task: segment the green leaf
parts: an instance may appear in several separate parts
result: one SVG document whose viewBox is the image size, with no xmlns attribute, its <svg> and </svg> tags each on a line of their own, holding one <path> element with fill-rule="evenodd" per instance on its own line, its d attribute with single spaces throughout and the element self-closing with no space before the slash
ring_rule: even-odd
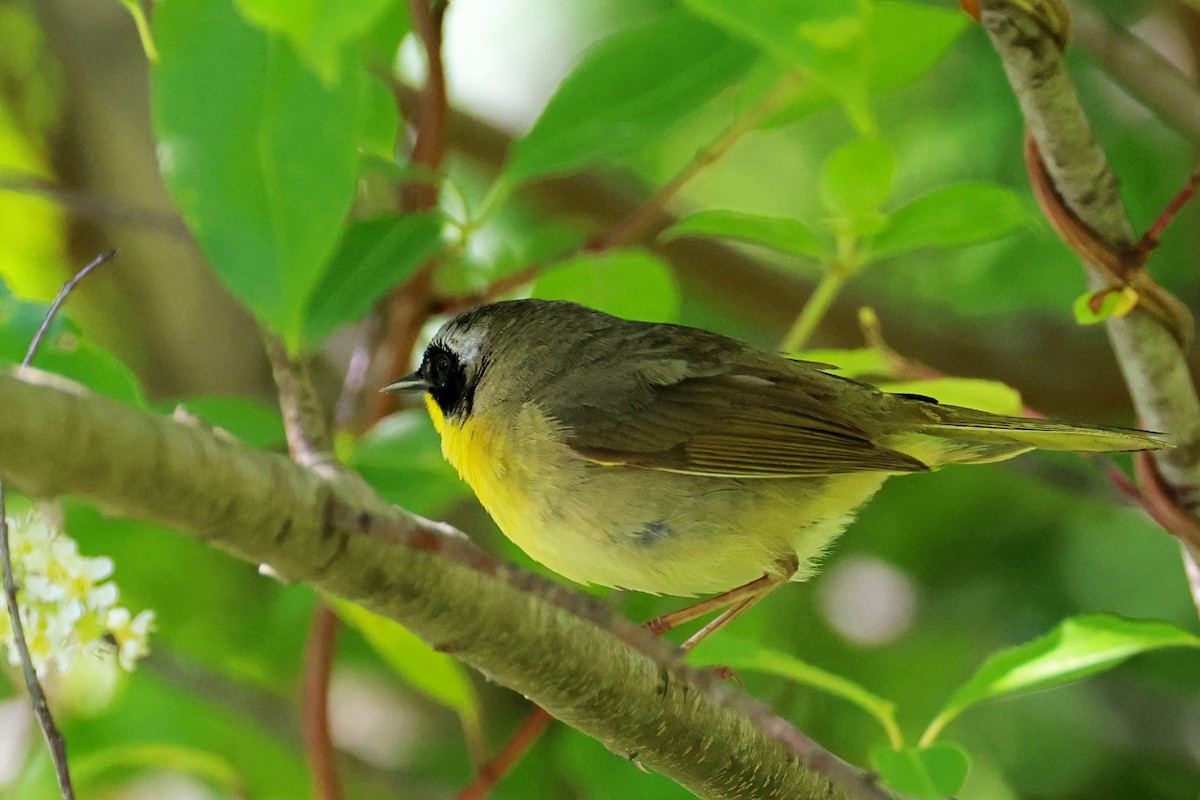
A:
<svg viewBox="0 0 1200 800">
<path fill-rule="evenodd" d="M 534 284 L 532 294 L 536 298 L 568 300 L 621 317 L 645 321 L 670 322 L 677 318 L 680 303 L 679 290 L 670 268 L 661 260 L 644 250 L 627 249 L 585 254 L 548 269 Z"/>
<path fill-rule="evenodd" d="M 956 744 L 943 742 L 926 748 L 921 747 L 897 749 L 885 746 L 877 746 L 870 751 L 870 763 L 886 783 L 902 792 L 927 800 L 940 800 L 951 796 L 960 790 L 967 776 L 969 765 L 969 759 L 965 751 Z"/>
<path fill-rule="evenodd" d="M 878 93 L 892 90 L 913 83 L 940 61 L 971 20 L 962 10 L 905 2 L 875 2 L 867 24 L 867 41 L 869 84 L 870 91 Z"/>
<path fill-rule="evenodd" d="M 1072 305 L 1076 322 L 1081 325 L 1097 324 L 1110 318 L 1127 316 L 1136 306 L 1139 300 L 1138 292 L 1130 286 L 1124 286 L 1104 289 L 1094 292 L 1089 292 L 1077 298 Z"/>
<path fill-rule="evenodd" d="M 971 679 L 954 694 L 923 735 L 921 744 L 929 744 L 948 723 L 968 708 L 987 699 L 1056 686 L 1110 669 L 1139 654 L 1168 647 L 1200 647 L 1200 638 L 1167 622 L 1152 620 L 1131 620 L 1108 614 L 1096 613 L 1066 619 L 1049 633 L 1030 642 L 998 653 L 987 660 Z"/>
<path fill-rule="evenodd" d="M 829 258 L 829 248 L 806 224 L 792 218 L 767 216 L 728 211 L 714 210 L 695 213 L 680 220 L 661 235 L 664 240 L 693 235 L 722 237 L 759 245 L 787 254 L 823 259 Z"/>
<path fill-rule="evenodd" d="M 388 500 L 426 516 L 437 517 L 443 515 L 448 507 L 471 496 L 469 489 L 442 456 L 440 439 L 423 411 L 414 409 L 385 418 L 357 442 L 346 460 L 349 466 L 355 469 Z"/>
<path fill-rule="evenodd" d="M 867 18 L 864 48 L 865 54 L 866 90 L 870 94 L 884 93 L 913 83 L 940 61 L 970 20 L 961 11 L 907 2 L 875 2 Z M 803 86 L 789 105 L 771 118 L 766 127 L 790 124 L 805 116 L 840 101 L 842 89 L 828 82 L 810 81 Z"/>
<path fill-rule="evenodd" d="M 874 236 L 870 246 L 871 257 L 877 259 L 926 247 L 959 247 L 994 240 L 1014 231 L 1029 220 L 1029 215 L 1017 195 L 1006 187 L 988 183 L 963 183 L 936 189 L 893 212 L 884 228 Z"/>
<path fill-rule="evenodd" d="M 264 449 L 276 447 L 285 443 L 285 433 L 278 408 L 247 397 L 227 396 L 203 396 L 158 403 L 156 407 L 164 413 L 170 414 L 181 405 L 185 411 L 199 418 L 209 425 L 226 431 L 238 439 L 254 447 Z"/>
<path fill-rule="evenodd" d="M 834 63 L 834 54 L 855 45 L 860 38 L 864 7 L 856 0 L 746 0 L 732 4 L 724 0 L 685 0 L 685 6 L 735 35 L 750 41 L 779 63 L 807 72 L 814 71 L 824 74 Z"/>
<path fill-rule="evenodd" d="M 834 98 L 841 103 L 857 130 L 866 131 L 873 127 L 867 103 L 867 25 L 872 4 L 849 0 L 744 0 L 735 4 L 722 0 L 685 0 L 687 6 L 700 15 L 757 46 L 769 57 L 788 69 L 800 71 L 816 93 Z"/>
<path fill-rule="evenodd" d="M 364 71 L 344 70 L 337 85 L 325 85 L 305 66 L 287 43 L 245 24 L 227 0 L 173 0 L 155 9 L 154 34 L 162 57 L 153 73 L 153 113 L 161 169 L 175 200 L 219 278 L 268 326 L 295 346 L 300 336 L 303 311 L 354 198 Z"/>
<path fill-rule="evenodd" d="M 809 664 L 791 655 L 769 649 L 756 642 L 737 638 L 726 633 L 706 640 L 704 646 L 689 653 L 689 662 L 694 666 L 724 666 L 734 670 L 767 673 L 806 685 L 850 702 L 873 716 L 885 730 L 894 745 L 900 746 L 902 738 L 896 722 L 894 703 L 873 694 L 857 683 Z"/>
<path fill-rule="evenodd" d="M 790 355 L 793 359 L 833 365 L 842 376 L 852 378 L 876 377 L 890 375 L 892 371 L 880 351 L 874 348 L 860 348 L 856 349 L 809 349 Z"/>
<path fill-rule="evenodd" d="M 96 392 L 136 406 L 144 406 L 145 402 L 138 379 L 124 363 L 107 351 L 83 338 L 81 331 L 66 317 L 60 313 L 53 322 L 32 362 L 33 367 L 65 376 Z M 10 294 L 4 282 L 0 279 L 0 362 L 20 364 L 48 309 L 48 304 L 25 301 Z"/>
<path fill-rule="evenodd" d="M 1006 415 L 1020 415 L 1023 405 L 1020 393 L 1015 389 L 1001 382 L 981 379 L 946 377 L 926 380 L 898 381 L 881 383 L 880 388 L 889 393 L 911 393 L 933 397 L 942 403 Z"/>
<path fill-rule="evenodd" d="M 304 337 L 307 344 L 314 346 L 343 324 L 362 318 L 379 298 L 410 275 L 441 247 L 441 220 L 436 214 L 414 214 L 405 216 L 392 216 L 353 223 L 345 229 L 341 242 L 327 265 L 310 299 L 304 323 Z"/>
<path fill-rule="evenodd" d="M 648 147 L 744 72 L 753 61 L 753 50 L 716 28 L 683 12 L 669 11 L 642 27 L 613 34 L 588 52 L 572 73 L 563 81 L 532 129 L 515 147 L 500 181 L 513 185 L 537 177 L 576 170 L 592 164 L 616 162 Z"/>
<path fill-rule="evenodd" d="M 413 633 L 395 621 L 377 615 L 351 602 L 330 597 L 329 601 L 342 619 L 356 628 L 390 668 L 410 686 L 436 702 L 454 711 L 459 717 L 469 739 L 476 743 L 482 743 L 481 709 L 478 696 L 464 667 L 449 655 L 437 651 Z"/>
<path fill-rule="evenodd" d="M 359 133 L 358 147 L 362 155 L 361 168 L 364 172 L 371 168 L 375 160 L 382 160 L 395 164 L 395 158 L 400 121 L 395 99 L 386 84 L 376 76 L 371 76 L 363 83 L 362 112 L 362 122 Z"/>
<path fill-rule="evenodd" d="M 837 148 L 826 160 L 820 176 L 820 190 L 822 199 L 826 207 L 849 233 L 861 233 L 864 224 L 876 216 L 879 208 L 891 192 L 895 167 L 891 149 L 880 137 L 869 136 L 853 140 Z"/>
<path fill-rule="evenodd" d="M 344 51 L 369 29 L 389 6 L 401 4 L 396 0 L 339 0 L 335 3 L 324 0 L 236 0 L 238 9 L 247 20 L 269 32 L 285 35 L 293 46 L 326 83 L 332 83 L 338 79 L 342 68 Z"/>
</svg>

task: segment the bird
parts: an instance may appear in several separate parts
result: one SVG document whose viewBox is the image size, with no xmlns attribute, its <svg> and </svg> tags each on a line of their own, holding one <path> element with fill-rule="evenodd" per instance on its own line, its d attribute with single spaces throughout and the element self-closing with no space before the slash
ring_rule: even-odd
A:
<svg viewBox="0 0 1200 800">
<path fill-rule="evenodd" d="M 717 611 L 721 613 L 683 644 L 686 649 L 735 618 L 782 584 L 811 577 L 826 550 L 888 477 L 951 465 L 993 463 L 1036 449 L 1089 452 L 1135 451 L 1166 447 L 1166 437 L 1150 432 L 999 415 L 950 405 L 919 394 L 886 392 L 875 386 L 837 375 L 832 366 L 762 351 L 738 340 L 695 327 L 628 320 L 562 300 L 518 299 L 478 306 L 445 322 L 427 344 L 417 370 L 383 387 L 385 391 L 423 394 L 446 460 L 452 464 L 505 535 L 537 562 L 573 582 L 685 597 L 712 596 L 647 623 L 657 633 Z"/>
</svg>

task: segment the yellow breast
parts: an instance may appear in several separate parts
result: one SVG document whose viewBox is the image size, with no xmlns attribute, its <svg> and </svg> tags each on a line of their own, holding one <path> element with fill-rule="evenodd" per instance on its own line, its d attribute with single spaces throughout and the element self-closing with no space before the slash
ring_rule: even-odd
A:
<svg viewBox="0 0 1200 800">
<path fill-rule="evenodd" d="M 514 451 L 512 438 L 507 431 L 488 424 L 488 419 L 472 416 L 462 422 L 452 420 L 448 422 L 431 396 L 426 395 L 426 403 L 435 427 L 441 435 L 443 455 L 469 485 L 485 509 L 504 533 L 524 550 L 537 558 L 540 509 L 529 484 L 531 478 L 522 464 L 522 456 Z"/>
</svg>

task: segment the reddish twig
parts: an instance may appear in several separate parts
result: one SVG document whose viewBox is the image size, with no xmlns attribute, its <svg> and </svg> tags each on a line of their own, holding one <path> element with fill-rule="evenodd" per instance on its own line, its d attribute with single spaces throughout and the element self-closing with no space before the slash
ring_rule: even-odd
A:
<svg viewBox="0 0 1200 800">
<path fill-rule="evenodd" d="M 535 707 L 522 725 L 494 758 L 479 767 L 475 779 L 458 796 L 458 800 L 481 800 L 489 795 L 498 783 L 523 757 L 553 721 L 553 717 L 541 707 Z"/>
<path fill-rule="evenodd" d="M 1157 246 L 1162 235 L 1180 210 L 1191 200 L 1200 184 L 1200 169 L 1197 169 L 1190 177 L 1187 183 L 1166 206 L 1154 222 L 1142 237 L 1130 250 L 1127 256 L 1133 265 L 1140 266 L 1144 264 L 1152 252 Z"/>
<path fill-rule="evenodd" d="M 796 75 L 788 75 L 783 78 L 759 103 L 737 119 L 713 141 L 699 151 L 663 186 L 628 216 L 588 244 L 585 249 L 594 252 L 628 244 L 643 236 L 661 216 L 669 202 L 698 175 L 721 158 L 746 135 L 756 129 L 793 96 L 798 82 Z"/>
<path fill-rule="evenodd" d="M 1146 257 L 1157 240 L 1151 235 L 1161 231 L 1195 189 L 1190 183 L 1169 205 L 1144 239 L 1136 245 L 1115 247 L 1099 236 L 1070 209 L 1053 183 L 1034 137 L 1030 133 L 1026 138 L 1024 155 L 1033 193 L 1044 215 L 1063 241 L 1084 262 L 1091 265 L 1109 287 L 1131 287 L 1137 294 L 1139 306 L 1158 319 L 1185 352 L 1189 348 L 1194 334 L 1194 323 L 1189 309 L 1153 279 L 1145 268 Z M 1148 237 L 1151 243 L 1143 250 L 1139 250 Z"/>
<path fill-rule="evenodd" d="M 422 92 L 416 135 L 410 158 L 411 164 L 430 174 L 436 174 L 443 164 L 445 149 L 445 135 L 448 106 L 442 49 L 444 17 L 447 9 L 446 0 L 410 0 L 409 8 L 414 27 L 422 42 L 426 57 L 427 73 L 426 84 Z M 417 179 L 400 186 L 399 207 L 405 213 L 432 209 L 438 202 L 438 187 L 433 181 Z"/>
<path fill-rule="evenodd" d="M 341 800 L 343 793 L 335 757 L 335 750 L 329 726 L 329 690 L 333 659 L 335 654 L 340 621 L 333 609 L 323 600 L 319 599 L 314 612 L 305 651 L 302 703 L 304 742 L 315 796 L 320 800 Z"/>
<path fill-rule="evenodd" d="M 65 740 L 55 722 L 34 666 L 25 635 L 18 596 L 18 587 L 12 562 L 6 513 L 6 495 L 4 485 L 0 480 L 0 569 L 7 612 L 9 616 L 13 639 L 34 714 L 38 722 L 50 753 L 61 794 L 67 800 L 75 798 L 70 772 Z M 65 283 L 48 308 L 26 351 L 21 366 L 26 367 L 31 364 L 61 306 L 80 281 L 116 255 L 116 250 L 110 250 L 92 261 Z"/>
<path fill-rule="evenodd" d="M 411 164 L 430 174 L 436 174 L 441 168 L 444 158 L 448 104 L 442 52 L 444 19 L 447 8 L 446 0 L 410 0 L 409 5 L 414 27 L 422 41 L 426 55 L 427 77 L 421 96 L 415 141 L 410 157 Z M 390 295 L 384 344 L 390 355 L 385 373 L 391 377 L 406 371 L 421 330 L 431 314 L 433 274 L 438 262 L 436 257 L 424 264 Z M 432 181 L 417 179 L 401 186 L 398 200 L 401 213 L 413 213 L 433 209 L 438 203 L 438 185 Z M 373 422 L 398 410 L 398 396 L 391 393 L 377 393 L 371 398 L 369 415 Z"/>
</svg>

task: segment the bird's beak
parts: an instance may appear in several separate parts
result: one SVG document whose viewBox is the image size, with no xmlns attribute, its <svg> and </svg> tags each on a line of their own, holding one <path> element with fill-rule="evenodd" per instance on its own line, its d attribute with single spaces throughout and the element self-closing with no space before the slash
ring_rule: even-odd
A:
<svg viewBox="0 0 1200 800">
<path fill-rule="evenodd" d="M 423 392 L 428 390 L 428 384 L 425 378 L 418 372 L 413 372 L 381 388 L 380 391 L 385 392 L 410 393 Z"/>
</svg>

